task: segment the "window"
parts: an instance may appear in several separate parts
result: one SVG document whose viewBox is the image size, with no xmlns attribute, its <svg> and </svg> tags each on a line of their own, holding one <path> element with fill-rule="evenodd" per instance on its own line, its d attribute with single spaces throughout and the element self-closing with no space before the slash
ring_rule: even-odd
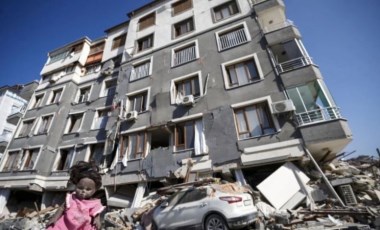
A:
<svg viewBox="0 0 380 230">
<path fill-rule="evenodd" d="M 124 46 L 126 39 L 126 34 L 123 34 L 119 36 L 114 38 L 112 43 L 112 47 L 111 50 L 113 50 L 119 47 Z"/>
<path fill-rule="evenodd" d="M 36 164 L 36 162 L 38 155 L 40 151 L 40 149 L 38 148 L 34 149 L 25 149 L 23 152 L 22 160 L 21 160 L 23 163 L 22 170 L 33 170 Z"/>
<path fill-rule="evenodd" d="M 78 100 L 77 98 L 77 103 L 80 103 L 87 102 L 89 99 L 91 88 L 91 86 L 87 86 L 89 87 L 84 87 L 79 89 Z"/>
<path fill-rule="evenodd" d="M 179 0 L 179 1 L 173 4 L 172 3 L 173 15 L 176 15 L 185 11 L 192 8 L 192 1 L 190 0 Z"/>
<path fill-rule="evenodd" d="M 55 169 L 56 171 L 69 170 L 70 166 L 71 167 L 74 156 L 75 150 L 74 152 L 74 147 L 70 147 L 72 148 L 60 149 L 59 152 L 58 158 L 57 160 Z"/>
<path fill-rule="evenodd" d="M 197 47 L 197 42 L 193 42 L 177 48 L 176 48 L 172 50 L 172 65 L 173 67 L 176 66 L 192 61 L 198 58 L 199 56 L 198 50 Z"/>
<path fill-rule="evenodd" d="M 85 67 L 85 73 L 83 74 L 90 74 L 99 72 L 101 69 L 101 65 L 100 63 L 96 63 L 96 64 L 89 65 Z"/>
<path fill-rule="evenodd" d="M 147 110 L 147 100 L 148 92 L 146 91 L 144 92 L 130 96 L 128 96 L 129 108 L 128 111 L 132 111 L 143 112 Z"/>
<path fill-rule="evenodd" d="M 133 67 L 132 72 L 131 70 L 130 81 L 131 81 L 146 77 L 150 75 L 151 73 L 151 59 L 147 59 L 149 60 L 146 60 L 137 64 L 134 64 Z"/>
<path fill-rule="evenodd" d="M 104 83 L 104 88 L 102 92 L 101 96 L 106 97 L 104 96 L 110 97 L 108 96 L 113 96 L 116 92 L 117 83 L 117 79 L 114 79 L 106 81 Z"/>
<path fill-rule="evenodd" d="M 171 104 L 181 104 L 184 96 L 193 95 L 194 97 L 198 97 L 202 95 L 203 95 L 202 90 L 201 74 L 202 73 L 198 72 L 197 73 L 193 73 L 176 79 L 173 79 L 171 83 Z"/>
<path fill-rule="evenodd" d="M 246 23 L 244 23 L 240 25 L 239 26 L 218 32 L 216 34 L 218 48 L 219 52 L 245 43 L 251 40 L 251 38 L 249 32 L 247 28 Z"/>
<path fill-rule="evenodd" d="M 108 122 L 108 118 L 113 114 L 110 113 L 112 113 L 110 108 L 105 108 L 107 109 L 102 109 L 97 111 L 95 115 L 95 117 L 93 125 L 93 129 L 102 129 L 106 128 L 107 122 Z"/>
<path fill-rule="evenodd" d="M 103 161 L 104 143 L 98 143 L 96 144 L 91 144 L 89 148 L 90 148 L 89 162 L 90 161 L 94 161 L 96 165 L 100 166 L 101 164 L 102 166 Z"/>
<path fill-rule="evenodd" d="M 41 95 L 36 95 L 35 98 L 34 105 L 33 103 L 32 109 L 35 108 L 37 108 L 41 106 L 42 105 L 42 101 L 44 94 L 39 94 Z"/>
<path fill-rule="evenodd" d="M 57 89 L 59 90 L 55 90 L 51 93 L 51 97 L 50 99 L 49 104 L 58 103 L 60 100 L 62 93 L 63 89 Z"/>
<path fill-rule="evenodd" d="M 138 51 L 139 52 L 143 51 L 152 47 L 153 47 L 153 41 L 154 37 L 153 34 L 150 35 L 142 38 L 137 41 Z"/>
<path fill-rule="evenodd" d="M 46 134 L 48 131 L 51 125 L 53 117 L 53 115 L 49 115 L 47 116 L 43 116 L 40 121 L 39 126 L 37 133 L 38 134 Z"/>
<path fill-rule="evenodd" d="M 20 131 L 18 135 L 18 137 L 24 137 L 30 134 L 31 131 L 34 123 L 34 120 L 25 120 L 27 121 L 23 121 Z"/>
<path fill-rule="evenodd" d="M 190 32 L 194 30 L 194 23 L 193 18 L 189 18 L 189 19 L 184 20 L 175 24 L 174 25 L 174 37 L 177 37 Z"/>
<path fill-rule="evenodd" d="M 50 64 L 61 60 L 67 57 L 69 53 L 68 49 L 67 51 L 66 49 L 65 51 L 57 53 L 58 54 L 53 54 L 50 56 L 49 54 L 50 58 L 48 64 Z"/>
<path fill-rule="evenodd" d="M 3 168 L 3 171 L 7 171 L 16 170 L 20 168 L 21 166 L 21 156 L 20 151 L 10 151 L 9 153 L 8 151 L 8 156 L 5 164 Z"/>
<path fill-rule="evenodd" d="M 83 117 L 83 113 L 79 113 L 77 114 L 73 114 L 69 115 L 69 116 L 66 127 L 65 133 L 69 133 L 78 132 L 80 129 Z"/>
<path fill-rule="evenodd" d="M 139 132 L 137 133 L 122 137 L 123 139 L 121 143 L 121 153 L 119 157 L 120 162 L 124 157 L 127 157 L 129 161 L 130 160 L 137 159 L 145 157 L 146 148 L 147 134 L 146 132 Z"/>
<path fill-rule="evenodd" d="M 139 31 L 143 30 L 144 29 L 154 25 L 155 21 L 155 14 L 154 12 L 140 19 L 139 20 Z"/>
<path fill-rule="evenodd" d="M 240 58 L 231 62 L 222 64 L 223 73 L 225 82 L 226 88 L 231 88 L 249 84 L 256 81 L 261 80 L 263 76 L 259 63 L 258 59 L 256 54 Z"/>
<path fill-rule="evenodd" d="M 188 121 L 183 123 L 175 125 L 175 143 L 176 151 L 194 148 L 194 137 L 195 131 L 194 129 L 195 125 L 195 121 Z"/>
<path fill-rule="evenodd" d="M 216 7 L 213 9 L 214 19 L 215 21 L 219 21 L 230 17 L 240 12 L 239 11 L 236 1 L 234 0 L 235 1 L 231 1 Z"/>
<path fill-rule="evenodd" d="M 262 102 L 257 104 L 252 105 L 242 108 L 235 109 L 234 114 L 235 112 L 235 119 L 237 127 L 237 131 L 239 140 L 254 137 L 275 133 L 276 131 L 269 108 L 267 102 Z"/>
<path fill-rule="evenodd" d="M 90 50 L 90 51 L 85 64 L 87 65 L 99 62 L 102 60 L 103 52 L 105 44 L 105 42 L 104 42 L 97 44 L 91 47 Z"/>
</svg>

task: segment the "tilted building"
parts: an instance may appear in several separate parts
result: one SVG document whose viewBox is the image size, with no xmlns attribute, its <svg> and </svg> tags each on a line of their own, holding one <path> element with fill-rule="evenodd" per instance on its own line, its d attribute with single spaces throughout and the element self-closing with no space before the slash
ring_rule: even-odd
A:
<svg viewBox="0 0 380 230">
<path fill-rule="evenodd" d="M 103 169 L 103 187 L 109 206 L 122 207 L 138 207 L 145 194 L 165 185 L 214 176 L 249 184 L 254 187 L 286 161 L 297 162 L 310 155 L 317 160 L 324 160 L 335 157 L 351 140 L 351 132 L 323 81 L 322 75 L 303 45 L 300 32 L 285 16 L 285 6 L 283 0 L 214 0 L 210 1 L 190 0 L 156 0 L 129 13 L 129 20 L 106 30 L 106 36 L 93 41 L 85 37 L 48 53 L 48 59 L 41 72 L 41 80 L 0 165 L 0 185 L 2 197 L 1 206 L 9 208 L 19 196 L 26 194 L 30 201 L 38 200 L 42 208 L 54 204 L 70 188 L 67 184 L 69 167 L 79 160 L 93 160 Z"/>
</svg>

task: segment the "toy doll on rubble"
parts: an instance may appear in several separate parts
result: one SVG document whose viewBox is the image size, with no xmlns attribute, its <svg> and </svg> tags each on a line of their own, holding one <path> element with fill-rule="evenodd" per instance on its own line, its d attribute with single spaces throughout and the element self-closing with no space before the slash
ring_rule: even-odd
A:
<svg viewBox="0 0 380 230">
<path fill-rule="evenodd" d="M 101 177 L 99 173 L 99 168 L 93 163 L 81 161 L 70 168 L 70 180 L 76 187 L 73 193 L 68 193 L 66 196 L 66 200 L 64 204 L 60 206 L 60 207 L 46 225 L 48 230 L 54 230 L 52 229 L 61 230 L 65 229 L 74 230 L 85 230 L 100 229 L 101 225 L 99 215 L 105 207 L 101 205 L 100 199 L 93 198 L 94 193 L 101 187 Z"/>
</svg>

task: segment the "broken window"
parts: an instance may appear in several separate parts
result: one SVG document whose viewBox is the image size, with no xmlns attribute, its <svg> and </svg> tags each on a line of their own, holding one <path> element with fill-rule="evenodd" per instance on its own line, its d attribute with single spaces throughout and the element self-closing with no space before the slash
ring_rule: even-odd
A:
<svg viewBox="0 0 380 230">
<path fill-rule="evenodd" d="M 220 21 L 220 20 L 228 18 L 240 12 L 239 11 L 239 10 L 236 2 L 235 0 L 223 4 L 214 8 L 213 11 L 214 17 L 214 21 Z"/>
<path fill-rule="evenodd" d="M 175 125 L 174 139 L 175 147 L 175 151 L 185 150 L 192 149 L 194 150 L 195 155 L 203 154 L 208 152 L 208 150 L 203 130 L 203 123 L 201 119 L 197 120 L 194 120 L 182 122 Z"/>
<path fill-rule="evenodd" d="M 68 119 L 65 133 L 67 133 L 78 132 L 81 126 L 82 121 L 84 113 L 79 113 L 77 114 L 71 114 Z"/>
<path fill-rule="evenodd" d="M 90 149 L 89 161 L 94 161 L 96 165 L 100 166 L 101 164 L 102 166 L 103 161 L 104 143 L 97 143 L 95 144 L 91 144 L 89 148 L 91 148 Z"/>
<path fill-rule="evenodd" d="M 106 97 L 112 96 L 116 93 L 117 81 L 117 79 L 110 79 L 112 80 L 108 80 L 104 82 L 104 88 L 101 93 L 102 98 L 103 97 L 108 96 Z"/>
<path fill-rule="evenodd" d="M 237 128 L 238 136 L 240 140 L 246 138 L 259 136 L 276 133 L 276 131 L 269 108 L 267 102 L 260 103 L 241 108 L 235 110 L 235 116 Z"/>
<path fill-rule="evenodd" d="M 91 86 L 86 86 L 88 87 L 84 87 L 79 89 L 79 93 L 77 101 L 77 103 L 80 103 L 88 101 L 89 99 L 91 88 Z"/>
<path fill-rule="evenodd" d="M 192 8 L 192 0 L 182 0 L 178 1 L 173 4 L 172 3 L 173 15 L 176 15 L 185 11 Z"/>
<path fill-rule="evenodd" d="M 127 34 L 123 34 L 119 36 L 118 36 L 113 39 L 112 46 L 111 50 L 113 50 L 124 45 L 125 43 Z"/>
<path fill-rule="evenodd" d="M 23 170 L 30 170 L 34 169 L 38 155 L 40 151 L 40 149 L 38 148 L 34 149 L 25 149 L 23 152 L 22 163 L 23 161 Z"/>
<path fill-rule="evenodd" d="M 9 152 L 7 157 L 6 162 L 3 168 L 3 171 L 7 171 L 16 170 L 20 168 L 21 166 L 21 156 L 20 151 L 11 151 Z"/>
<path fill-rule="evenodd" d="M 72 148 L 60 149 L 59 151 L 58 158 L 56 164 L 55 170 L 58 171 L 67 170 L 71 167 L 74 156 L 75 150 L 74 152 L 74 147 L 70 147 Z"/>
<path fill-rule="evenodd" d="M 151 140 L 151 144 L 150 142 L 151 148 L 152 149 L 154 149 L 162 147 L 169 147 L 170 145 L 170 132 L 163 128 L 159 128 L 161 129 L 157 129 L 150 132 Z"/>
<path fill-rule="evenodd" d="M 102 129 L 106 128 L 107 123 L 109 118 L 112 114 L 110 113 L 112 113 L 110 108 L 106 108 L 106 109 L 97 110 L 97 113 L 96 111 L 93 125 L 93 129 Z"/>
<path fill-rule="evenodd" d="M 53 119 L 53 115 L 46 115 L 48 116 L 43 116 L 40 121 L 39 126 L 37 133 L 38 134 L 46 134 L 48 131 L 51 125 Z"/>
<path fill-rule="evenodd" d="M 139 52 L 143 51 L 152 47 L 153 47 L 153 41 L 154 37 L 152 33 L 151 35 L 149 35 L 140 39 L 137 41 L 138 51 Z"/>
<path fill-rule="evenodd" d="M 194 22 L 193 18 L 188 18 L 188 19 L 181 21 L 175 24 L 174 25 L 174 37 L 177 37 L 190 32 L 194 30 Z"/>
<path fill-rule="evenodd" d="M 142 18 L 140 18 L 138 23 L 139 25 L 139 31 L 143 30 L 144 29 L 154 25 L 155 21 L 155 12 L 152 13 Z"/>
<path fill-rule="evenodd" d="M 31 131 L 34 123 L 34 119 L 30 120 L 23 121 L 21 128 L 19 132 L 18 137 L 24 137 L 30 134 Z"/>
<path fill-rule="evenodd" d="M 51 93 L 51 97 L 50 99 L 49 104 L 58 103 L 60 100 L 62 93 L 63 89 L 57 89 L 59 90 L 55 90 Z"/>
<path fill-rule="evenodd" d="M 146 151 L 147 138 L 147 134 L 144 130 L 143 132 L 139 132 L 128 135 L 122 136 L 121 146 L 121 150 L 119 156 L 119 161 L 123 160 L 126 156 L 128 160 L 139 159 L 145 157 Z"/>
</svg>

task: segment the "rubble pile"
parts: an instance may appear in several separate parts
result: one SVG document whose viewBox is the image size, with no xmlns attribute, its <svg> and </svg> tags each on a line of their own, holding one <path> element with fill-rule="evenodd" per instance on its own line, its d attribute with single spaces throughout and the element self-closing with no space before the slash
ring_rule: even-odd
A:
<svg viewBox="0 0 380 230">
<path fill-rule="evenodd" d="M 256 220 L 248 229 L 374 229 L 380 229 L 380 161 L 367 156 L 360 156 L 349 160 L 336 159 L 331 162 L 327 162 L 321 166 L 321 170 L 317 170 L 309 161 L 304 161 L 296 165 L 289 162 L 284 164 L 259 184 L 254 190 L 249 185 L 241 186 L 236 183 L 230 183 L 224 184 L 221 180 L 213 178 L 200 181 L 190 182 L 161 188 L 145 197 L 139 208 L 128 208 L 116 210 L 108 210 L 103 217 L 103 229 L 111 230 L 116 229 L 130 230 L 135 229 L 153 229 L 152 222 L 153 210 L 178 189 L 188 186 L 197 186 L 207 183 L 214 183 L 223 189 L 249 192 L 253 196 L 258 213 Z M 23 209 L 17 213 L 13 213 L 0 219 L 0 229 L 44 229 L 44 225 L 56 211 L 56 207 L 49 207 L 43 210 Z"/>
</svg>

